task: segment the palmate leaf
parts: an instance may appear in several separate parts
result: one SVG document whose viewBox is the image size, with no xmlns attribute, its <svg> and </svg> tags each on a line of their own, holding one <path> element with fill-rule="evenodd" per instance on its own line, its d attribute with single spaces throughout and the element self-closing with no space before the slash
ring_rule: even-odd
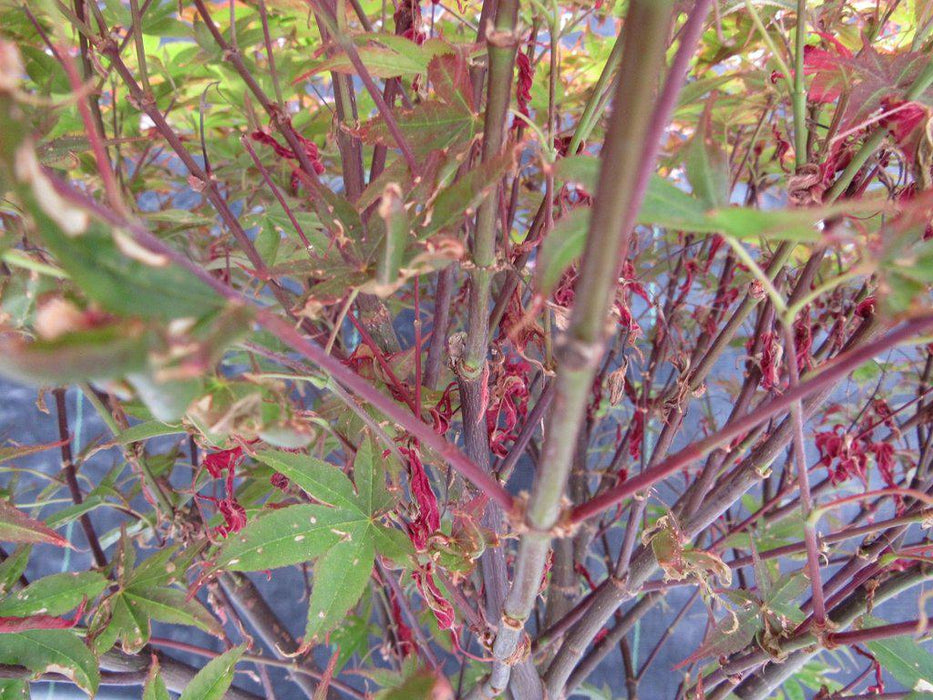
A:
<svg viewBox="0 0 933 700">
<path fill-rule="evenodd" d="M 230 538 L 221 549 L 215 568 L 246 571 L 264 570 L 313 561 L 313 586 L 309 608 L 306 641 L 324 634 L 340 622 L 346 612 L 356 605 L 365 590 L 370 577 L 376 552 L 403 564 L 413 551 L 405 533 L 374 523 L 370 515 L 362 513 L 357 503 L 352 510 L 310 505 L 295 505 L 264 515 Z"/>
<path fill-rule="evenodd" d="M 644 202 L 636 220 L 637 224 L 658 226 L 663 228 L 699 233 L 720 233 L 742 240 L 762 237 L 769 240 L 812 241 L 818 240 L 820 233 L 816 226 L 818 222 L 834 214 L 852 212 L 851 204 L 847 210 L 843 206 L 801 209 L 763 210 L 741 207 L 710 209 L 700 200 L 695 198 L 658 176 L 654 176 L 650 179 Z M 582 252 L 582 240 L 575 228 L 568 238 L 574 247 L 579 248 L 576 256 Z M 883 208 L 884 204 L 878 201 L 877 208 Z"/>
<path fill-rule="evenodd" d="M 232 682 L 236 665 L 246 650 L 246 646 L 238 646 L 210 661 L 191 681 L 180 696 L 180 700 L 221 700 Z"/>
<path fill-rule="evenodd" d="M 554 226 L 541 245 L 536 264 L 536 285 L 539 293 L 546 297 L 556 288 L 564 272 L 582 255 L 591 216 L 590 208 L 577 208 L 562 217 Z"/>
<path fill-rule="evenodd" d="M 85 297 L 107 312 L 131 318 L 117 320 L 100 329 L 73 328 L 75 319 L 53 338 L 27 343 L 21 339 L 3 339 L 1 371 L 23 381 L 60 384 L 83 380 L 128 379 L 156 418 L 167 421 L 180 418 L 202 389 L 199 379 L 191 374 L 191 367 L 179 369 L 174 363 L 183 362 L 185 356 L 170 352 L 172 344 L 198 343 L 196 366 L 208 368 L 228 344 L 248 327 L 248 313 L 226 307 L 223 299 L 198 277 L 138 244 L 130 232 L 95 220 L 88 208 L 61 195 L 37 161 L 34 147 L 18 128 L 5 129 L 14 122 L 7 102 L 0 103 L 0 129 L 11 136 L 0 147 L 0 177 L 29 215 L 30 229 Z M 191 338 L 171 338 L 171 332 L 156 332 L 141 319 L 162 323 L 176 319 L 195 319 Z"/>
<path fill-rule="evenodd" d="M 176 582 L 180 574 L 190 563 L 201 548 L 192 544 L 185 548 L 182 554 L 176 558 L 180 548 L 178 544 L 156 552 L 142 561 L 130 572 L 125 572 L 123 583 L 125 588 L 135 588 L 139 589 L 165 586 Z"/>
<path fill-rule="evenodd" d="M 483 199 L 495 191 L 502 176 L 514 167 L 520 146 L 514 151 L 509 149 L 472 169 L 450 186 L 444 188 L 431 200 L 426 204 L 419 236 L 426 236 L 440 231 L 446 228 L 460 226 L 465 218 L 472 215 L 473 211 Z"/>
<path fill-rule="evenodd" d="M 762 647 L 772 653 L 777 653 L 785 630 L 792 630 L 794 625 L 802 621 L 805 616 L 800 610 L 797 600 L 809 587 L 809 581 L 801 571 L 792 575 L 781 577 L 774 581 L 770 574 L 756 576 L 762 600 L 742 590 L 729 590 L 724 595 L 737 607 L 719 621 L 698 649 L 677 666 L 679 668 L 709 657 L 716 658 L 743 650 L 760 632 Z M 761 592 L 767 588 L 767 595 Z"/>
<path fill-rule="evenodd" d="M 183 269 L 154 257 L 147 258 L 141 247 L 135 247 L 128 233 L 117 232 L 113 234 L 101 225 L 92 222 L 81 235 L 69 236 L 62 232 L 51 219 L 39 210 L 35 214 L 39 220 L 42 241 L 73 281 L 91 299 L 99 303 L 105 310 L 119 315 L 168 320 L 179 318 L 198 318 L 222 307 L 223 301 L 211 288 Z M 123 249 L 119 247 L 114 235 L 122 237 Z M 135 258 L 127 254 L 127 250 L 135 251 Z"/>
<path fill-rule="evenodd" d="M 67 324 L 81 323 L 82 312 L 66 302 L 61 305 L 48 304 L 46 326 L 64 325 L 66 330 L 60 336 L 28 342 L 21 338 L 0 338 L 0 372 L 16 380 L 40 384 L 58 384 L 89 380 L 95 381 L 126 378 L 135 388 L 153 415 L 162 422 L 179 419 L 202 390 L 202 380 L 190 371 L 199 372 L 221 358 L 226 348 L 249 329 L 250 311 L 241 305 L 231 305 L 201 318 L 198 322 L 175 333 L 155 322 L 144 323 L 138 318 L 114 321 L 100 328 L 74 329 Z"/>
<path fill-rule="evenodd" d="M 11 680 L 0 680 L 0 700 L 29 700 L 30 697 L 29 686 L 27 682 L 18 680 Z"/>
<path fill-rule="evenodd" d="M 191 626 L 217 637 L 222 637 L 222 627 L 197 598 L 188 599 L 187 592 L 171 586 L 188 567 L 203 547 L 195 545 L 187 548 L 179 555 L 179 546 L 172 546 L 158 551 L 135 566 L 136 555 L 134 546 L 127 536 L 119 541 L 114 562 L 119 589 L 102 601 L 89 626 L 89 634 L 97 651 L 103 652 L 119 642 L 126 653 L 137 653 L 149 642 L 152 620 L 170 624 Z"/>
<path fill-rule="evenodd" d="M 132 605 L 129 599 L 121 593 L 114 596 L 106 602 L 106 608 L 111 614 L 109 623 L 105 631 L 95 639 L 98 651 L 103 651 L 119 640 L 124 651 L 130 654 L 138 653 L 149 641 L 151 630 L 150 621 L 146 612 L 137 605 Z"/>
<path fill-rule="evenodd" d="M 149 642 L 152 620 L 170 624 L 191 626 L 217 637 L 222 637 L 222 627 L 197 599 L 188 600 L 185 592 L 177 589 L 164 587 L 160 588 L 142 588 L 123 590 L 105 600 L 91 624 L 91 629 L 94 633 L 95 647 L 99 652 L 105 651 L 119 641 L 123 650 L 128 653 L 137 653 Z"/>
<path fill-rule="evenodd" d="M 16 585 L 26 569 L 31 551 L 31 546 L 20 546 L 6 557 L 0 564 L 0 595 L 6 594 L 9 591 Z"/>
<path fill-rule="evenodd" d="M 432 698 L 452 696 L 452 690 L 447 679 L 429 669 L 415 669 L 398 682 L 376 694 L 376 700 L 428 700 Z"/>
<path fill-rule="evenodd" d="M 761 622 L 756 610 L 742 610 L 733 616 L 728 614 L 716 624 L 700 647 L 675 667 L 675 670 L 709 657 L 716 658 L 729 655 L 744 649 L 754 638 L 756 634 L 761 628 Z"/>
<path fill-rule="evenodd" d="M 368 585 L 376 552 L 403 564 L 413 551 L 406 533 L 378 524 L 377 519 L 393 502 L 387 488 L 384 468 L 370 436 L 366 435 L 358 447 L 353 466 L 356 485 L 336 466 L 308 456 L 271 450 L 258 453 L 256 458 L 287 477 L 311 497 L 328 505 L 294 505 L 263 515 L 225 543 L 216 562 L 216 567 L 240 570 L 261 570 L 313 561 L 313 579 L 305 641 L 321 637 L 336 626 L 357 603 Z"/>
<path fill-rule="evenodd" d="M 197 599 L 188 600 L 186 592 L 173 588 L 164 587 L 160 588 L 130 588 L 122 594 L 130 607 L 142 611 L 151 619 L 170 624 L 178 624 L 196 627 L 214 636 L 222 637 L 222 627 Z"/>
<path fill-rule="evenodd" d="M 385 483 L 385 473 L 381 460 L 377 458 L 377 454 L 371 436 L 367 434 L 366 438 L 359 444 L 353 466 L 358 495 L 359 508 L 366 514 L 374 515 L 388 507 L 392 500 Z"/>
<path fill-rule="evenodd" d="M 878 199 L 866 199 L 819 207 L 795 209 L 763 210 L 745 207 L 709 208 L 705 203 L 658 176 L 653 176 L 649 182 L 645 198 L 636 220 L 636 224 L 656 226 L 676 231 L 725 235 L 738 240 L 754 240 L 760 238 L 771 241 L 818 241 L 822 235 L 818 227 L 819 222 L 833 216 L 861 213 L 870 214 L 893 210 L 900 205 Z M 582 254 L 590 221 L 590 208 L 579 207 L 560 219 L 541 245 L 536 271 L 539 292 L 545 296 L 551 292 L 568 266 Z M 599 160 L 589 156 L 574 156 L 559 160 L 556 168 L 559 179 L 579 183 L 591 192 L 595 192 L 599 170 Z M 697 174 L 698 186 L 705 197 L 722 197 L 715 194 L 717 176 Z"/>
<path fill-rule="evenodd" d="M 171 700 L 165 683 L 160 672 L 160 666 L 157 657 L 153 655 L 147 679 L 143 689 L 142 700 Z"/>
<path fill-rule="evenodd" d="M 260 452 L 256 455 L 256 459 L 272 468 L 279 473 L 285 476 L 314 499 L 328 505 L 352 510 L 357 509 L 357 500 L 351 480 L 336 466 L 309 456 L 269 450 Z"/>
<path fill-rule="evenodd" d="M 706 207 L 711 209 L 727 207 L 729 203 L 730 177 L 728 158 L 723 150 L 709 136 L 709 115 L 707 114 L 700 120 L 700 126 L 686 150 L 685 157 L 686 174 L 694 194 Z"/>
<path fill-rule="evenodd" d="M 42 452 L 51 449 L 59 447 L 60 443 L 54 442 L 49 444 L 27 445 L 19 445 L 11 447 L 0 447 L 0 464 L 26 456 Z"/>
<path fill-rule="evenodd" d="M 185 433 L 184 427 L 179 424 L 168 424 L 161 421 L 145 421 L 123 430 L 113 438 L 114 444 L 125 445 L 167 435 L 181 434 Z"/>
<path fill-rule="evenodd" d="M 121 378 L 127 374 L 145 370 L 150 340 L 144 328 L 134 323 L 124 324 L 120 323 L 100 328 L 73 332 L 53 340 L 41 340 L 29 343 L 17 338 L 0 339 L 0 372 L 18 381 L 40 384 L 63 384 L 88 380 L 97 381 Z"/>
<path fill-rule="evenodd" d="M 40 166 L 34 146 L 13 113 L 7 100 L 0 103 L 0 129 L 7 135 L 0 149 L 0 181 L 12 190 L 19 202 L 28 213 L 32 231 L 81 291 L 104 310 L 118 315 L 166 321 L 179 318 L 201 318 L 224 307 L 223 299 L 206 284 L 187 271 L 136 243 L 131 233 L 96 221 L 85 207 L 62 196 Z"/>
<path fill-rule="evenodd" d="M 331 647 L 339 650 L 337 661 L 333 673 L 338 674 L 356 653 L 362 658 L 368 654 L 370 635 L 381 636 L 382 630 L 370 623 L 371 606 L 364 606 L 358 615 L 349 615 L 327 636 Z"/>
<path fill-rule="evenodd" d="M 107 584 L 106 578 L 101 574 L 93 572 L 54 574 L 35 581 L 28 586 L 0 601 L 0 616 L 22 617 L 34 614 L 62 615 L 78 607 L 84 599 L 92 600 L 102 592 Z"/>
<path fill-rule="evenodd" d="M 97 691 L 100 679 L 97 660 L 78 635 L 70 630 L 32 630 L 16 633 L 0 634 L 0 663 L 24 666 L 38 676 L 48 672 L 54 672 L 63 674 L 92 697 Z"/>
<path fill-rule="evenodd" d="M 381 462 L 377 458 L 371 436 L 367 435 L 360 443 L 354 460 L 353 469 L 356 487 L 339 467 L 306 455 L 269 450 L 258 453 L 255 458 L 288 478 L 314 499 L 337 509 L 347 511 L 363 520 L 369 520 L 390 505 L 391 499 L 385 484 L 385 472 Z"/>
<path fill-rule="evenodd" d="M 465 112 L 475 112 L 472 83 L 470 75 L 470 66 L 466 56 L 462 51 L 450 51 L 452 52 L 436 56 L 432 59 L 428 68 L 428 79 L 436 95 L 443 101 L 452 105 L 458 105 Z"/>
<path fill-rule="evenodd" d="M 397 529 L 374 524 L 369 530 L 377 552 L 382 556 L 404 565 L 414 552 L 412 544 L 407 534 Z"/>
<path fill-rule="evenodd" d="M 359 511 L 343 511 L 324 506 L 300 504 L 263 514 L 227 540 L 222 547 L 216 564 L 217 568 L 244 571 L 258 571 L 304 563 L 324 553 L 340 541 L 340 532 L 366 522 Z"/>
<path fill-rule="evenodd" d="M 399 277 L 399 273 L 410 237 L 411 227 L 407 210 L 404 205 L 401 188 L 393 182 L 384 189 L 377 212 L 384 224 L 384 233 L 377 260 L 376 283 L 381 289 L 381 296 L 388 296 L 396 288 Z"/>
<path fill-rule="evenodd" d="M 402 134 L 411 146 L 415 157 L 424 158 L 432 152 L 449 148 L 455 145 L 469 143 L 476 135 L 481 127 L 480 117 L 460 104 L 451 104 L 438 100 L 426 100 L 411 109 L 400 111 L 396 120 Z M 366 143 L 379 144 L 396 147 L 395 142 L 382 117 L 377 117 L 360 126 L 355 132 L 358 137 Z"/>
<path fill-rule="evenodd" d="M 372 77 L 387 78 L 425 73 L 433 56 L 451 51 L 451 47 L 441 40 L 431 40 L 419 45 L 404 37 L 383 33 L 360 33 L 353 36 L 359 57 Z M 342 50 L 333 56 L 314 64 L 312 68 L 294 81 L 302 81 L 323 71 L 327 71 L 355 75 L 357 71 L 346 52 Z"/>
<path fill-rule="evenodd" d="M 316 637 L 319 639 L 342 620 L 347 612 L 356 605 L 369 583 L 375 556 L 374 542 L 370 526 L 366 524 L 361 524 L 344 532 L 341 541 L 315 562 L 311 597 L 309 602 L 308 621 L 304 639 L 306 644 Z"/>
<path fill-rule="evenodd" d="M 367 434 L 358 447 L 353 466 L 358 495 L 355 506 L 368 519 L 363 526 L 347 532 L 344 539 L 328 553 L 317 560 L 314 566 L 314 578 L 305 637 L 306 642 L 329 631 L 342 620 L 347 611 L 354 607 L 366 589 L 371 573 L 376 551 L 397 561 L 405 561 L 412 551 L 408 537 L 402 532 L 376 524 L 373 517 L 390 505 L 391 497 L 386 488 L 384 469 L 376 454 L 371 436 Z"/>
<path fill-rule="evenodd" d="M 881 51 L 871 42 L 865 42 L 857 52 L 844 53 L 834 48 L 819 55 L 825 60 L 816 62 L 818 70 L 812 80 L 837 91 L 848 92 L 844 115 L 840 123 L 840 130 L 846 130 L 860 123 L 881 106 L 883 98 L 892 96 L 900 98 L 903 91 L 907 90 L 929 61 L 928 53 L 920 51 L 914 52 L 901 51 L 890 53 Z"/>
</svg>

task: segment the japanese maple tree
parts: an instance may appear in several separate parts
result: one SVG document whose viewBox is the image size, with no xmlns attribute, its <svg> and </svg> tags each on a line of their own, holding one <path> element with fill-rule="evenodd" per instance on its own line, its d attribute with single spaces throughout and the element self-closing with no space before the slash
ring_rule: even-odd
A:
<svg viewBox="0 0 933 700">
<path fill-rule="evenodd" d="M 0 697 L 27 697 L 37 681 L 67 681 L 93 697 L 109 685 L 138 687 L 144 698 L 553 698 L 924 698 L 933 693 L 933 659 L 926 648 L 933 493 L 933 4 L 925 0 L 488 0 L 0 1 L 0 371 L 10 384 L 34 387 L 36 410 L 55 439 L 34 439 L 23 424 L 4 425 L 0 462 Z"/>
</svg>

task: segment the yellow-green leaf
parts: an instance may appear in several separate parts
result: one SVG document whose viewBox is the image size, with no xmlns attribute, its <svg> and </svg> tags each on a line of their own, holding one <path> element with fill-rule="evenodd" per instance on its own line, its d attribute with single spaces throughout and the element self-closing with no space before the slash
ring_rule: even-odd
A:
<svg viewBox="0 0 933 700">
<path fill-rule="evenodd" d="M 234 648 L 215 658 L 202 668 L 181 694 L 180 700 L 221 700 L 232 682 L 236 664 L 242 656 L 246 649 L 245 644 Z"/>
<path fill-rule="evenodd" d="M 324 506 L 300 504 L 267 513 L 248 525 L 241 531 L 230 536 L 221 549 L 217 562 L 217 568 L 244 571 L 257 571 L 304 563 L 327 551 L 341 540 L 341 533 L 367 522 L 360 513 L 338 510 Z"/>
<path fill-rule="evenodd" d="M 31 670 L 37 677 L 49 671 L 63 674 L 89 695 L 96 694 L 100 679 L 97 659 L 74 632 L 70 630 L 33 630 L 23 632 L 0 634 L 0 663 L 23 666 Z"/>
<path fill-rule="evenodd" d="M 306 642 L 316 637 L 320 638 L 343 620 L 348 610 L 356 605 L 368 585 L 374 561 L 374 546 L 370 525 L 360 524 L 343 533 L 343 540 L 318 559 L 314 566 L 313 588 L 309 605 L 308 620 L 305 637 Z"/>
</svg>

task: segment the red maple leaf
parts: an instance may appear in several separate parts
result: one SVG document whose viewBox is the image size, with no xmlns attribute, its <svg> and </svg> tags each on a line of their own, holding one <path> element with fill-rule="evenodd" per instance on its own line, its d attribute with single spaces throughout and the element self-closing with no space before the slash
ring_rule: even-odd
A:
<svg viewBox="0 0 933 700">
<path fill-rule="evenodd" d="M 853 57 L 851 51 L 832 36 L 824 33 L 818 33 L 832 48 L 824 49 L 808 45 L 804 48 L 804 74 L 813 77 L 808 95 L 810 101 L 820 103 L 833 103 L 839 98 L 847 83 L 848 77 L 841 59 Z"/>
</svg>

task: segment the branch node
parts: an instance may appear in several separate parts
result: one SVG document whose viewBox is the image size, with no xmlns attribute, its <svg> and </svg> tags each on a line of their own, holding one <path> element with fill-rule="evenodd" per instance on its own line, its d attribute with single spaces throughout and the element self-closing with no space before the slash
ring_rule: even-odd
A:
<svg viewBox="0 0 933 700">
<path fill-rule="evenodd" d="M 503 30 L 497 30 L 493 24 L 492 20 L 488 20 L 485 30 L 485 38 L 488 44 L 496 48 L 507 49 L 511 49 L 519 47 L 522 43 L 522 32 L 519 28 Z"/>
<path fill-rule="evenodd" d="M 564 334 L 557 339 L 555 350 L 560 366 L 569 371 L 579 370 L 597 366 L 603 354 L 603 342 L 590 342 Z"/>
<path fill-rule="evenodd" d="M 524 662 L 530 656 L 531 648 L 530 640 L 527 634 L 522 632 L 521 638 L 513 653 L 501 661 L 506 665 L 512 667 Z"/>
<path fill-rule="evenodd" d="M 115 55 L 119 54 L 119 48 L 115 39 L 108 35 L 103 35 L 90 40 L 91 43 L 99 53 L 106 55 Z"/>
</svg>

